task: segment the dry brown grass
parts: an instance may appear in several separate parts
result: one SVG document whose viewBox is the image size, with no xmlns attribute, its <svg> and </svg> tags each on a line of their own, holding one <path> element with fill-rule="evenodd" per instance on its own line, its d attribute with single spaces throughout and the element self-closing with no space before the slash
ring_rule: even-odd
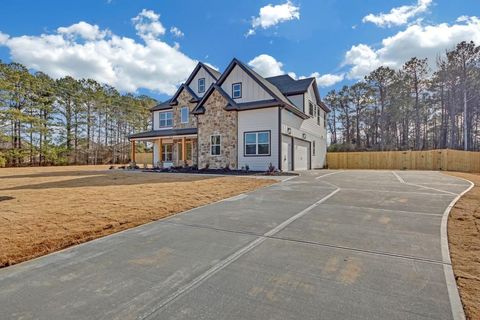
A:
<svg viewBox="0 0 480 320">
<path fill-rule="evenodd" d="M 451 257 L 455 276 L 466 315 L 467 319 L 480 319 L 480 175 L 464 173 L 451 172 L 447 174 L 471 180 L 476 186 L 472 189 L 459 200 L 451 211 L 448 223 L 448 232 Z"/>
<path fill-rule="evenodd" d="M 24 168 L 0 169 L 0 267 L 7 266 L 116 232 L 166 217 L 173 214 L 272 184 L 274 180 L 234 177 L 217 177 L 197 175 L 167 174 L 128 172 L 117 170 L 108 171 L 106 166 L 74 166 L 70 167 Z"/>
</svg>

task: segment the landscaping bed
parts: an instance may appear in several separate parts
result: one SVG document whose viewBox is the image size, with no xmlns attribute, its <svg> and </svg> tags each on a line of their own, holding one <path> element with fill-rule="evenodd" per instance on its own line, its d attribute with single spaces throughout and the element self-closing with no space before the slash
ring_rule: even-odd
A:
<svg viewBox="0 0 480 320">
<path fill-rule="evenodd" d="M 160 169 L 156 168 L 150 169 L 145 169 L 141 171 L 146 172 L 152 172 L 175 173 L 179 173 L 202 174 L 217 174 L 222 175 L 245 176 L 298 176 L 298 173 L 289 172 L 273 171 L 258 171 L 244 170 L 222 169 L 199 169 L 195 167 L 172 167 L 170 168 Z"/>
<path fill-rule="evenodd" d="M 470 191 L 460 198 L 451 211 L 448 223 L 448 236 L 451 258 L 454 272 L 467 319 L 480 319 L 480 175 L 454 172 L 449 172 L 448 174 L 472 181 L 475 185 Z"/>
</svg>

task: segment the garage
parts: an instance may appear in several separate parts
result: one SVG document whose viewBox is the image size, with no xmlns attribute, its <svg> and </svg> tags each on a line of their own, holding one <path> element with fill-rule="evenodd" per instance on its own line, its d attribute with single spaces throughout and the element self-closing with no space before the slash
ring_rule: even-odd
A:
<svg viewBox="0 0 480 320">
<path fill-rule="evenodd" d="M 292 137 L 288 136 L 282 135 L 282 148 L 281 152 L 282 158 L 282 164 L 281 162 L 282 167 L 281 167 L 283 171 L 291 171 L 293 170 L 292 151 Z"/>
<path fill-rule="evenodd" d="M 294 170 L 308 170 L 310 167 L 310 142 L 298 139 L 294 139 Z"/>
</svg>

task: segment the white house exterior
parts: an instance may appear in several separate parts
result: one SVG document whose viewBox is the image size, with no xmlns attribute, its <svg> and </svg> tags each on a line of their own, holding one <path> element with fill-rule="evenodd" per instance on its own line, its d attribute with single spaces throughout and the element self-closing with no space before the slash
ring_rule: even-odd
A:
<svg viewBox="0 0 480 320">
<path fill-rule="evenodd" d="M 202 63 L 198 64 L 186 82 L 182 84 L 172 98 L 152 108 L 152 130 L 131 135 L 130 139 L 133 144 L 137 141 L 149 141 L 154 143 L 154 151 L 153 164 L 165 167 L 172 166 L 196 165 L 200 168 L 224 168 L 239 169 L 248 167 L 252 170 L 265 171 L 271 165 L 282 171 L 315 169 L 324 167 L 326 156 L 326 118 L 329 111 L 320 98 L 315 78 L 296 80 L 287 75 L 264 78 L 237 59 L 233 59 L 225 71 L 221 73 Z"/>
</svg>

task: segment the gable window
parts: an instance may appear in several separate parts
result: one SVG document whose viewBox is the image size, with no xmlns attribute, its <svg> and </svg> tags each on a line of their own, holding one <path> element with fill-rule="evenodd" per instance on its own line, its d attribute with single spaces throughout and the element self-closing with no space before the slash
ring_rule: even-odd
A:
<svg viewBox="0 0 480 320">
<path fill-rule="evenodd" d="M 256 132 L 244 132 L 244 152 L 245 156 L 266 156 L 270 155 L 270 131 L 260 131 Z"/>
<path fill-rule="evenodd" d="M 198 92 L 201 93 L 205 92 L 205 78 L 199 78 L 198 81 Z"/>
<path fill-rule="evenodd" d="M 312 155 L 315 156 L 316 148 L 316 143 L 314 139 L 312 142 Z"/>
<path fill-rule="evenodd" d="M 319 107 L 316 108 L 318 108 L 317 113 L 317 123 L 320 127 L 321 117 L 321 111 Z"/>
<path fill-rule="evenodd" d="M 327 118 L 327 114 L 328 113 L 324 112 L 324 123 L 323 124 L 324 128 L 326 128 Z"/>
<path fill-rule="evenodd" d="M 236 99 L 237 98 L 241 98 L 242 96 L 242 83 L 236 83 L 232 84 L 232 98 Z"/>
<path fill-rule="evenodd" d="M 214 156 L 220 155 L 221 147 L 221 136 L 219 135 L 213 135 L 212 134 L 210 143 L 211 155 Z"/>
<path fill-rule="evenodd" d="M 309 115 L 313 117 L 314 115 L 314 106 L 312 102 L 310 100 L 309 103 Z"/>
<path fill-rule="evenodd" d="M 168 127 L 172 127 L 173 123 L 173 112 L 169 111 L 167 112 L 163 112 L 159 113 L 159 127 L 162 128 Z"/>
<path fill-rule="evenodd" d="M 185 106 L 181 108 L 181 123 L 188 123 L 189 121 L 189 108 Z"/>
</svg>

